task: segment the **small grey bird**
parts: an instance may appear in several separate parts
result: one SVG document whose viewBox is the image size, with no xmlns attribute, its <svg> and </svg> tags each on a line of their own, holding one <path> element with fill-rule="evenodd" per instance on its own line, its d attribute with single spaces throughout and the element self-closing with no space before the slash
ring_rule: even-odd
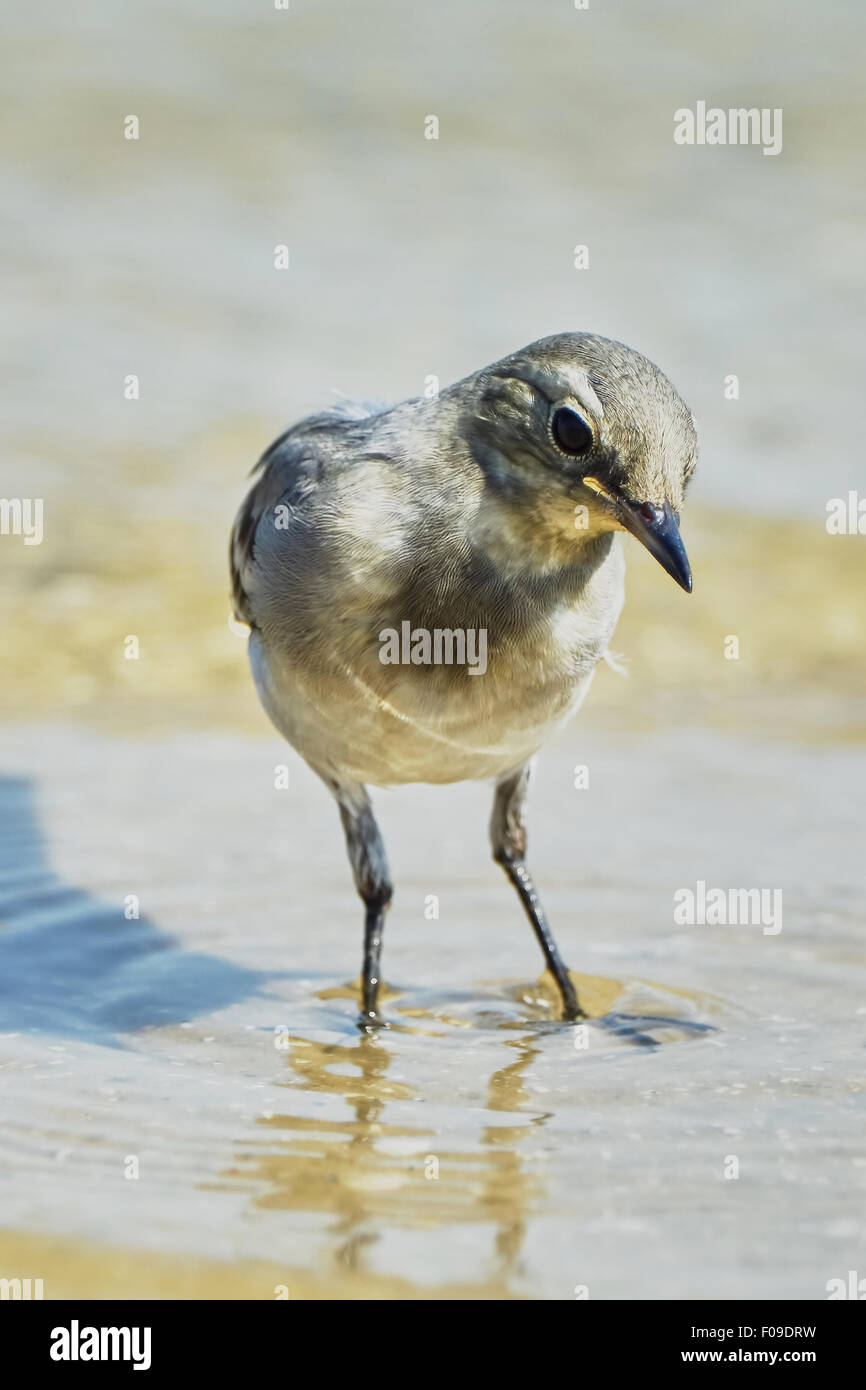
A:
<svg viewBox="0 0 866 1390">
<path fill-rule="evenodd" d="M 274 442 L 253 470 L 259 475 L 236 518 L 230 547 L 235 614 L 250 626 L 249 655 L 259 697 L 272 722 L 330 788 L 339 807 L 354 879 L 365 909 L 362 991 L 362 1026 L 382 1023 L 377 1000 L 384 919 L 393 893 L 386 854 L 365 785 L 496 779 L 490 832 L 493 854 L 516 888 L 561 996 L 564 1019 L 584 1017 L 526 866 L 525 802 L 534 753 L 581 704 L 623 604 L 624 566 L 617 531 L 630 531 L 687 592 L 692 578 L 677 524 L 684 493 L 697 461 L 693 418 L 672 384 L 652 362 L 623 344 L 584 332 L 545 337 L 429 398 L 388 406 L 340 406 L 299 421 Z"/>
</svg>

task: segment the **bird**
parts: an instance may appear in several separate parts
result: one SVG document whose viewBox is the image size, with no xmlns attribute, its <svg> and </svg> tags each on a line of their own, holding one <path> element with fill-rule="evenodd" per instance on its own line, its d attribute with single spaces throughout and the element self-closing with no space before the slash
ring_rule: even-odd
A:
<svg viewBox="0 0 866 1390">
<path fill-rule="evenodd" d="M 691 570 L 678 525 L 685 495 L 697 461 L 697 433 L 691 412 L 663 371 L 634 348 L 591 332 L 566 332 L 544 337 L 443 389 L 395 405 L 341 401 L 292 425 L 262 454 L 232 529 L 230 561 L 234 617 L 249 627 L 249 659 L 258 696 L 273 725 L 324 782 L 336 801 L 364 921 L 359 1026 L 369 1031 L 388 1026 L 379 1001 L 384 923 L 394 893 L 387 855 L 368 789 L 411 783 L 442 785 L 478 779 L 494 783 L 489 833 L 493 857 L 513 883 L 557 988 L 558 1015 L 568 1024 L 586 1017 L 527 866 L 526 801 L 537 752 L 580 706 L 613 634 L 625 598 L 621 534 L 631 533 L 685 592 L 692 592 Z"/>
</svg>

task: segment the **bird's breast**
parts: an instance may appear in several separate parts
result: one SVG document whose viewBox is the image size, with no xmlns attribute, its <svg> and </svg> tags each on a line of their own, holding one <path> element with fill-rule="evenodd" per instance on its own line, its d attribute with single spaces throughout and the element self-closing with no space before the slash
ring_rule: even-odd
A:
<svg viewBox="0 0 866 1390">
<path fill-rule="evenodd" d="M 312 765 L 378 785 L 417 781 L 438 783 L 495 776 L 525 761 L 582 702 L 597 663 L 606 649 L 622 604 L 622 562 L 617 552 L 582 584 L 579 594 L 530 595 L 490 584 L 447 586 L 442 568 L 426 583 L 417 575 L 410 584 L 388 583 L 380 571 L 377 585 L 340 583 L 340 602 L 319 602 L 309 593 L 303 606 L 282 605 L 282 623 L 257 637 L 253 665 L 262 698 L 274 722 Z"/>
</svg>

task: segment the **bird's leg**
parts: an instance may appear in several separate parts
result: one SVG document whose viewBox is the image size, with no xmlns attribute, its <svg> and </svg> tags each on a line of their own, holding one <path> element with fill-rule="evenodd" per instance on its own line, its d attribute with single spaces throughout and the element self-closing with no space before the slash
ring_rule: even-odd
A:
<svg viewBox="0 0 866 1390">
<path fill-rule="evenodd" d="M 573 1021 L 586 1016 L 580 1007 L 575 989 L 546 919 L 537 891 L 525 864 L 527 837 L 523 813 L 533 764 L 527 763 L 522 769 L 497 781 L 490 827 L 490 835 L 494 858 L 503 868 L 516 889 L 544 954 L 547 966 L 558 987 L 562 1000 L 564 1019 Z"/>
<path fill-rule="evenodd" d="M 364 943 L 362 974 L 362 1023 L 366 1026 L 381 1025 L 382 1021 L 378 1010 L 378 997 L 382 940 L 385 916 L 393 891 L 384 845 L 366 789 L 359 783 L 345 783 L 328 780 L 338 803 L 356 888 L 365 906 Z"/>
</svg>

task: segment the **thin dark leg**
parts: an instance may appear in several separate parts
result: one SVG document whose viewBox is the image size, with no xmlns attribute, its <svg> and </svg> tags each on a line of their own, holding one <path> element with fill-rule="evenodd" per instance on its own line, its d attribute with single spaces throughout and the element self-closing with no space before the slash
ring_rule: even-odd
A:
<svg viewBox="0 0 866 1390">
<path fill-rule="evenodd" d="M 356 888 L 365 905 L 364 946 L 362 973 L 362 1008 L 361 1021 L 364 1026 L 383 1026 L 378 1006 L 378 995 L 381 978 L 380 962 L 385 915 L 393 892 L 384 846 L 366 789 L 360 784 L 346 784 L 327 779 L 337 799 Z"/>
<path fill-rule="evenodd" d="M 511 860 L 505 853 L 495 854 L 496 861 L 501 864 L 517 891 L 540 945 L 550 972 L 554 978 L 562 998 L 564 1019 L 571 1021 L 585 1017 L 579 1005 L 577 995 L 546 918 L 536 889 L 531 877 L 522 860 Z"/>
<path fill-rule="evenodd" d="M 503 868 L 516 889 L 543 952 L 547 966 L 555 981 L 561 996 L 564 1018 L 571 1022 L 586 1016 L 579 1004 L 577 994 L 548 924 L 535 886 L 525 864 L 526 832 L 523 814 L 532 767 L 528 763 L 524 768 L 499 782 L 496 789 L 490 832 L 494 858 Z"/>
<path fill-rule="evenodd" d="M 362 976 L 362 1010 L 364 1021 L 371 1024 L 380 1022 L 377 1010 L 378 991 L 380 979 L 380 962 L 386 905 L 367 904 L 366 909 L 364 935 L 364 950 Z"/>
</svg>

